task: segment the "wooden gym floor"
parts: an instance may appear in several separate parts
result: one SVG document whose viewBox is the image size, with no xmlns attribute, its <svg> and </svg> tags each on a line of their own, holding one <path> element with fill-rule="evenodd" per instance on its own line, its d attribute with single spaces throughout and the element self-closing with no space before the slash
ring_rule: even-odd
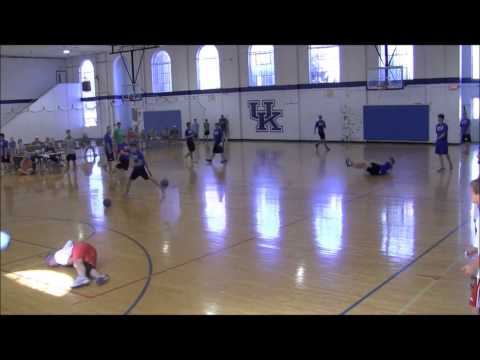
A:
<svg viewBox="0 0 480 360">
<path fill-rule="evenodd" d="M 449 148 L 456 168 L 451 173 L 437 174 L 438 162 L 432 145 L 331 144 L 332 150 L 326 155 L 321 147 L 317 156 L 312 143 L 232 142 L 227 147 L 228 164 L 205 165 L 205 145 L 199 143 L 200 161 L 191 169 L 182 157 L 185 150 L 182 144 L 146 151 L 151 169 L 156 179 L 169 178 L 170 186 L 164 200 L 154 185 L 140 178 L 134 182 L 128 199 L 122 196 L 124 188 L 97 165 L 86 164 L 80 157 L 77 173 L 25 176 L 4 175 L 1 186 L 1 228 L 11 233 L 13 239 L 9 248 L 1 253 L 1 314 L 472 314 L 468 304 L 469 282 L 459 270 L 465 262 L 464 249 L 474 241 L 474 207 L 471 203 L 468 182 L 479 174 L 475 147 L 468 156 L 461 155 L 459 146 Z M 74 291 L 68 288 L 75 274 L 72 268 L 46 268 L 42 259 L 49 251 L 61 247 L 68 239 L 92 242 L 100 252 L 98 268 L 111 276 L 110 282 L 101 287 L 94 284 Z M 392 154 L 398 161 L 391 175 L 371 178 L 362 171 L 345 167 L 345 157 L 383 161 Z M 105 197 L 112 199 L 113 206 L 105 211 L 102 202 Z"/>
</svg>

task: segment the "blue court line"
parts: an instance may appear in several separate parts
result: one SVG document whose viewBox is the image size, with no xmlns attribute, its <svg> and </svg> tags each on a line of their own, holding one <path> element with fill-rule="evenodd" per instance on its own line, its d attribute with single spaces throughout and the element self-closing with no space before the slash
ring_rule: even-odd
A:
<svg viewBox="0 0 480 360">
<path fill-rule="evenodd" d="M 438 246 L 449 237 L 468 222 L 470 220 L 466 220 L 459 225 L 458 225 L 439 240 L 411 261 L 380 284 L 361 297 L 361 298 L 340 313 L 340 315 L 345 315 L 354 308 L 364 301 L 369 297 L 380 289 L 392 280 L 397 277 L 415 263 L 432 250 Z"/>
</svg>

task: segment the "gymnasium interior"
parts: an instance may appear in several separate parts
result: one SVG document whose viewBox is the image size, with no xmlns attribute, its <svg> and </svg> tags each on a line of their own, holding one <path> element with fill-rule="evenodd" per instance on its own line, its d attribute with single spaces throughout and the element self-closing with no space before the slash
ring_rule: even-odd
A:
<svg viewBox="0 0 480 360">
<path fill-rule="evenodd" d="M 479 177 L 480 104 L 480 45 L 269 45 L 208 45 L 0 45 L 0 124 L 5 140 L 0 182 L 1 200 L 0 315 L 478 315 L 478 278 L 478 209 L 470 183 Z M 109 277 L 104 283 L 93 277 L 85 286 L 73 287 L 79 275 L 77 267 L 61 265 L 56 255 L 70 243 L 91 245 L 96 251 L 95 269 Z M 138 147 L 148 167 L 148 180 L 130 177 L 137 161 L 131 158 L 128 172 L 118 168 L 116 129 L 122 133 L 128 148 Z M 439 114 L 448 128 L 447 151 L 452 165 L 437 153 Z M 347 163 L 390 163 L 388 172 L 378 177 L 361 168 Z M 116 159 L 109 162 L 104 141 L 107 128 L 111 130 Z M 67 160 L 66 131 L 70 129 L 77 161 Z M 187 123 L 193 127 L 194 152 L 188 158 Z M 477 270 L 466 273 L 464 267 L 477 257 Z M 469 119 L 468 142 L 460 123 Z M 323 140 L 316 125 L 320 117 L 324 121 Z M 60 267 L 48 264 L 52 256 Z"/>
</svg>

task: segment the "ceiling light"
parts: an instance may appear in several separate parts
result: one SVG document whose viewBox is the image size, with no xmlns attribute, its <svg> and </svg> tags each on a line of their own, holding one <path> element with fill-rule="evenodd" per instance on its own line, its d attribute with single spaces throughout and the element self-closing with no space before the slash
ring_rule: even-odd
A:
<svg viewBox="0 0 480 360">
<path fill-rule="evenodd" d="M 70 54 L 70 50 L 66 49 L 64 51 L 63 49 L 63 54 Z"/>
</svg>

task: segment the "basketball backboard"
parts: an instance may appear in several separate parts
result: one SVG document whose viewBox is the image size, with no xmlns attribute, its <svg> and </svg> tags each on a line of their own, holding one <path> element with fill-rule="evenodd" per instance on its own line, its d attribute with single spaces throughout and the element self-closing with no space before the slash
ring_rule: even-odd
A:
<svg viewBox="0 0 480 360">
<path fill-rule="evenodd" d="M 388 67 L 378 67 L 369 69 L 367 75 L 367 90 L 400 90 L 404 88 L 403 75 L 403 67 L 399 66 L 392 66 Z"/>
</svg>

